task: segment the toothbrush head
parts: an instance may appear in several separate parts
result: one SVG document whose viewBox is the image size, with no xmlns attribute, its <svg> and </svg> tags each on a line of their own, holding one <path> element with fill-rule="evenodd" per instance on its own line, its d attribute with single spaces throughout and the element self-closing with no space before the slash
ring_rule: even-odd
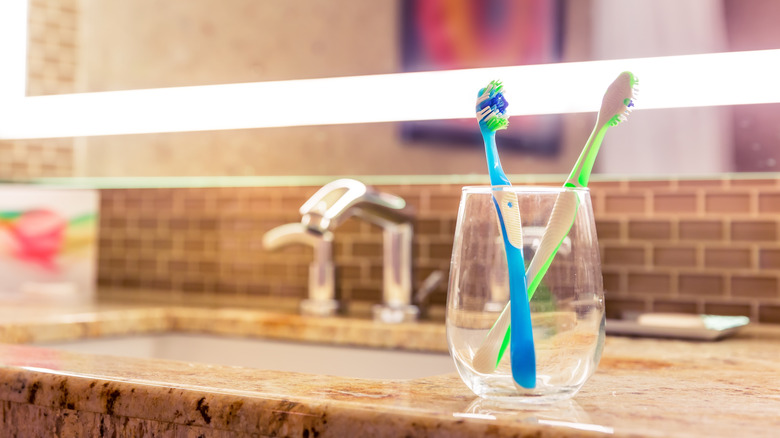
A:
<svg viewBox="0 0 780 438">
<path fill-rule="evenodd" d="M 489 83 L 486 87 L 481 89 L 478 96 L 476 106 L 476 114 L 480 127 L 494 132 L 502 129 L 506 129 L 508 125 L 508 117 L 506 110 L 508 103 L 502 91 L 503 87 L 502 82 L 494 80 Z"/>
<path fill-rule="evenodd" d="M 626 71 L 621 73 L 608 88 L 604 95 L 598 117 L 600 123 L 603 119 L 608 126 L 614 126 L 626 120 L 629 113 L 633 110 L 638 92 L 638 81 L 634 75 L 630 72 Z"/>
</svg>

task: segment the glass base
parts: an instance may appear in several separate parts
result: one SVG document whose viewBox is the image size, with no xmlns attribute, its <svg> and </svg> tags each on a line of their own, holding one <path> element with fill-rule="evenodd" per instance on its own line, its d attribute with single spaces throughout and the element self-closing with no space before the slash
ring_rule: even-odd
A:
<svg viewBox="0 0 780 438">
<path fill-rule="evenodd" d="M 374 321 L 395 324 L 393 323 L 411 322 L 416 321 L 419 315 L 419 309 L 416 305 L 393 306 L 394 305 L 377 304 L 372 307 Z"/>
<path fill-rule="evenodd" d="M 338 309 L 339 305 L 338 301 L 334 300 L 314 300 L 306 299 L 301 302 L 300 307 L 301 314 L 309 316 L 318 316 L 322 317 L 333 316 Z"/>
</svg>

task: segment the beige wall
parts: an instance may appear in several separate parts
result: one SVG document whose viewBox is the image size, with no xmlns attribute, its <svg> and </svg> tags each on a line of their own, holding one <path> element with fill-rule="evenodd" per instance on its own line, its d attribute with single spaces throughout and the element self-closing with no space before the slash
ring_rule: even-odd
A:
<svg viewBox="0 0 780 438">
<path fill-rule="evenodd" d="M 136 88 L 399 72 L 399 13 L 397 0 L 324 0 L 301 2 L 237 0 L 222 2 L 203 0 L 133 1 L 69 0 L 30 0 L 30 42 L 28 94 L 33 95 Z M 396 124 L 361 125 L 163 134 L 24 141 L 0 141 L 0 177 L 21 179 L 44 176 L 277 175 L 445 174 L 484 173 L 484 159 L 481 144 L 457 147 L 403 142 Z M 735 107 L 734 158 L 737 171 L 775 171 L 780 149 L 774 130 L 780 116 L 778 104 Z M 725 0 L 732 50 L 779 47 L 780 33 L 776 24 L 780 8 L 773 0 Z M 570 169 L 594 122 L 594 114 L 565 115 L 562 151 L 559 157 L 549 158 L 502 149 L 501 156 L 508 173 L 565 173 Z M 565 44 L 565 60 L 578 61 L 590 58 L 589 30 L 591 1 L 566 1 L 568 38 Z"/>
<path fill-rule="evenodd" d="M 79 75 L 80 91 L 97 91 L 153 87 L 192 85 L 400 72 L 400 2 L 393 0 L 370 1 L 352 0 L 296 2 L 237 0 L 219 3 L 207 0 L 108 2 L 100 0 L 82 0 Z M 479 141 L 467 148 L 404 142 L 395 123 L 379 124 L 99 137 L 83 139 L 81 155 L 86 158 L 76 171 L 83 176 L 320 175 L 484 173 L 484 152 Z M 567 143 L 561 157 L 553 158 L 501 151 L 505 168 L 509 173 L 567 173 L 591 127 L 592 115 L 568 116 Z M 370 103 L 370 90 L 356 90 L 365 94 Z"/>
<path fill-rule="evenodd" d="M 304 2 L 239 0 L 220 1 L 208 0 L 138 0 L 130 1 L 81 0 L 81 56 L 79 66 L 81 91 L 94 91 L 263 81 L 397 72 L 398 13 L 396 0 L 363 1 L 359 0 L 312 0 Z"/>
</svg>

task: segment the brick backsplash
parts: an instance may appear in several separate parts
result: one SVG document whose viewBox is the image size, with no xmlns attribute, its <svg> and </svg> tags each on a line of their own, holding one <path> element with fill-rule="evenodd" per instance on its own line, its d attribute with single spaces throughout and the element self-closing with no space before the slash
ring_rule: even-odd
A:
<svg viewBox="0 0 780 438">
<path fill-rule="evenodd" d="M 780 179 L 745 180 L 717 179 L 696 181 L 678 180 L 595 182 L 591 187 L 602 259 L 608 316 L 616 317 L 627 311 L 672 311 L 746 315 L 758 321 L 780 323 L 780 214 Z M 106 288 L 154 289 L 158 294 L 193 294 L 218 297 L 223 303 L 235 298 L 279 296 L 298 299 L 306 295 L 308 268 L 313 256 L 310 249 L 295 245 L 272 253 L 262 248 L 262 235 L 275 226 L 300 220 L 296 210 L 317 187 L 249 188 L 145 189 L 111 189 L 102 192 L 99 270 L 99 284 Z M 447 273 L 461 185 L 454 184 L 380 186 L 376 188 L 405 197 L 416 213 L 414 248 L 417 286 L 436 269 Z M 339 298 L 345 302 L 378 302 L 381 298 L 382 237 L 380 228 L 351 218 L 337 229 L 334 248 Z M 433 304 L 444 304 L 447 284 L 441 284 L 429 297 Z"/>
<path fill-rule="evenodd" d="M 648 311 L 673 311 L 745 315 L 762 322 L 779 322 L 777 311 L 780 300 L 780 229 L 780 179 L 725 179 L 703 180 L 625 181 L 593 184 L 592 190 L 604 271 L 608 315 L 615 318 L 625 312 Z"/>
<path fill-rule="evenodd" d="M 316 187 L 289 188 L 234 188 L 106 190 L 102 192 L 99 270 L 99 285 L 108 287 L 151 288 L 169 292 L 218 295 L 223 298 L 254 296 L 284 296 L 300 298 L 306 294 L 308 266 L 313 257 L 311 249 L 294 245 L 271 253 L 262 247 L 262 234 L 279 225 L 301 221 L 297 209 L 315 191 Z M 459 191 L 457 186 L 390 186 L 381 189 L 404 197 L 417 214 L 414 248 L 418 283 L 433 271 L 448 269 Z M 378 302 L 381 298 L 382 234 L 379 227 L 350 218 L 339 227 L 334 243 L 338 287 L 341 300 Z M 432 300 L 443 303 L 446 295 L 446 284 L 430 295 Z M 451 200 L 456 207 L 431 208 L 439 197 Z"/>
</svg>

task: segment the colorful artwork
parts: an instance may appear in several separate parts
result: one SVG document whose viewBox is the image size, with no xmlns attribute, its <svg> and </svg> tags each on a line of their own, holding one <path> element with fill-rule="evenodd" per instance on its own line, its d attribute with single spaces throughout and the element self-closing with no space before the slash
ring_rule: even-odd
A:
<svg viewBox="0 0 780 438">
<path fill-rule="evenodd" d="M 562 6 L 560 0 L 404 0 L 402 11 L 402 58 L 404 71 L 426 71 L 552 63 L 559 61 L 561 52 Z M 514 117 L 512 132 L 503 134 L 502 145 L 529 153 L 552 155 L 558 152 L 561 128 L 560 117 L 556 115 Z M 409 140 L 416 140 L 468 144 L 481 148 L 481 141 L 472 119 L 464 120 L 408 122 L 402 125 L 403 137 Z M 502 78 L 486 78 L 487 81 Z"/>
</svg>

